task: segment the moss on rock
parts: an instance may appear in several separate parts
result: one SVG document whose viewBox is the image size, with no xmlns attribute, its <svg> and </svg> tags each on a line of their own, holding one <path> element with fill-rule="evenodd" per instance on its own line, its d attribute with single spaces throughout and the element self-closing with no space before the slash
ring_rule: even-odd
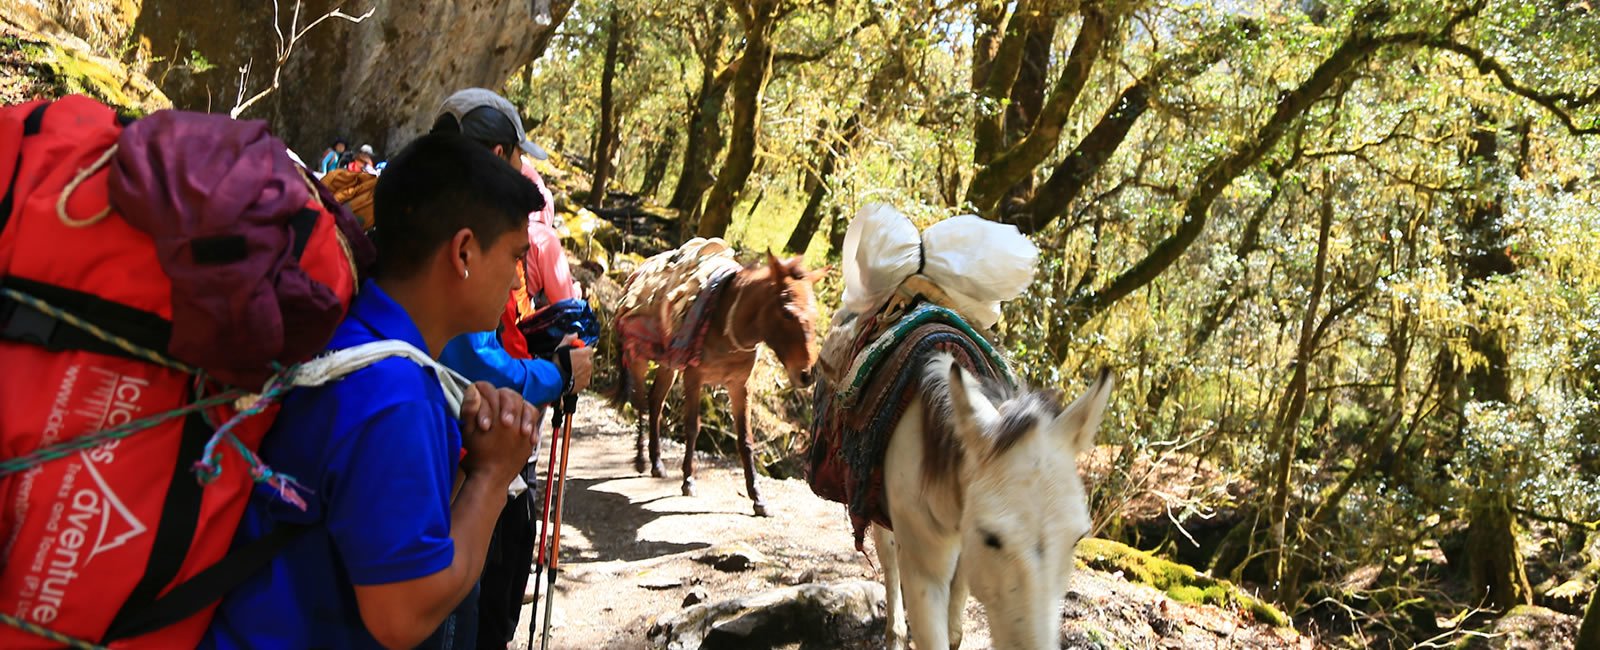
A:
<svg viewBox="0 0 1600 650">
<path fill-rule="evenodd" d="M 1078 556 L 1085 566 L 1101 571 L 1120 572 L 1130 581 L 1145 584 L 1164 592 L 1176 602 L 1222 606 L 1236 606 L 1249 612 L 1257 621 L 1279 627 L 1287 627 L 1290 623 L 1289 618 L 1275 607 L 1248 594 L 1231 583 L 1196 571 L 1193 567 L 1164 559 L 1117 542 L 1100 539 L 1085 539 L 1078 544 Z"/>
<path fill-rule="evenodd" d="M 87 95 L 115 107 L 125 113 L 138 116 L 170 106 L 170 101 L 146 78 L 123 68 L 111 60 L 90 55 L 39 36 L 26 36 L 9 32 L 0 34 L 0 51 L 9 67 L 5 74 L 21 76 L 27 97 L 6 98 L 10 100 L 21 100 L 43 97 L 53 98 L 73 94 Z"/>
</svg>

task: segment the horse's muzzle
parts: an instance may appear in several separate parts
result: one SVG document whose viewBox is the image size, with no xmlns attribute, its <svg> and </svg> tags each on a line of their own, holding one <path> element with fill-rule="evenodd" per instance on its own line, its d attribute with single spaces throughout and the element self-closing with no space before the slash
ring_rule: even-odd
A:
<svg viewBox="0 0 1600 650">
<path fill-rule="evenodd" d="M 815 374 L 813 370 L 809 368 L 798 372 L 795 378 L 799 388 L 810 387 L 814 382 L 815 378 Z"/>
</svg>

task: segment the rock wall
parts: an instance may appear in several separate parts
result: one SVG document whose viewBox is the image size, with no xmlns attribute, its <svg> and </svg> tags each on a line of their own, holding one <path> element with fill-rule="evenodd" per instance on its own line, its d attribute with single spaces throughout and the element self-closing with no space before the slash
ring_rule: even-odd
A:
<svg viewBox="0 0 1600 650">
<path fill-rule="evenodd" d="M 531 0 L 307 0 L 298 23 L 303 26 L 337 7 L 354 16 L 373 8 L 373 15 L 360 25 L 340 20 L 326 20 L 298 42 L 282 72 L 280 88 L 268 99 L 251 107 L 242 117 L 269 119 L 278 135 L 304 154 L 317 155 L 334 136 L 341 135 L 357 143 L 370 142 L 387 156 L 430 126 L 438 105 L 451 91 L 470 86 L 500 87 L 509 75 L 541 54 L 574 0 L 556 0 L 548 26 L 535 22 Z M 270 85 L 278 42 L 273 26 L 272 3 L 266 0 L 144 0 L 133 33 L 155 52 L 199 52 L 213 68 L 202 72 L 185 67 L 166 74 L 162 88 L 180 108 L 228 111 L 238 100 L 239 68 L 252 64 L 247 96 Z M 280 0 L 278 22 L 286 33 L 292 18 L 293 2 Z"/>
<path fill-rule="evenodd" d="M 135 0 L 4 0 L 0 5 L 0 18 L 20 29 L 48 34 L 59 37 L 69 35 L 83 40 L 100 55 L 115 55 L 127 39 L 139 10 L 139 2 Z"/>
<path fill-rule="evenodd" d="M 310 160 L 335 136 L 374 146 L 388 156 L 430 126 L 439 103 L 453 90 L 471 86 L 499 88 L 512 73 L 541 55 L 575 0 L 554 0 L 549 25 L 535 21 L 532 0 L 304 0 L 297 23 L 301 28 L 337 7 L 354 16 L 373 10 L 372 16 L 359 24 L 333 19 L 322 22 L 297 42 L 279 78 L 279 88 L 240 117 L 270 120 L 275 132 Z M 272 0 L 0 0 L 0 18 L 18 29 L 74 37 L 88 43 L 98 55 L 116 58 L 146 73 L 178 108 L 226 113 L 240 100 L 240 68 L 251 66 L 245 97 L 271 86 L 279 45 L 275 21 L 287 40 L 297 3 L 287 0 Z"/>
</svg>

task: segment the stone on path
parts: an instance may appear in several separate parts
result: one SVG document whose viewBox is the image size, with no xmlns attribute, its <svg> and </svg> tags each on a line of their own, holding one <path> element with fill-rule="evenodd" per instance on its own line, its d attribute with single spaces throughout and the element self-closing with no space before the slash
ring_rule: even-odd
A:
<svg viewBox="0 0 1600 650">
<path fill-rule="evenodd" d="M 879 582 L 858 580 L 823 584 L 810 584 L 779 589 L 738 599 L 694 605 L 658 619 L 648 633 L 649 647 L 661 650 L 715 650 L 721 648 L 737 648 L 751 650 L 792 646 L 797 641 L 801 648 L 836 648 L 867 647 L 883 635 L 885 601 L 883 585 Z"/>
</svg>

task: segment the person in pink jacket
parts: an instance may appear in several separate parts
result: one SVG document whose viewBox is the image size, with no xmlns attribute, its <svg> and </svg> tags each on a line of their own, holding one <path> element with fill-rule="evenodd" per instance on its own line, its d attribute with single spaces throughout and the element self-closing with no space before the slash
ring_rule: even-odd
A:
<svg viewBox="0 0 1600 650">
<path fill-rule="evenodd" d="M 522 160 L 521 173 L 534 182 L 546 202 L 542 209 L 530 214 L 528 233 L 530 248 L 523 261 L 524 290 L 517 294 L 517 317 L 526 317 L 540 307 L 571 298 L 581 298 L 581 290 L 573 279 L 555 224 L 554 200 L 542 177 L 531 164 Z M 540 148 L 537 153 L 545 153 Z"/>
</svg>

